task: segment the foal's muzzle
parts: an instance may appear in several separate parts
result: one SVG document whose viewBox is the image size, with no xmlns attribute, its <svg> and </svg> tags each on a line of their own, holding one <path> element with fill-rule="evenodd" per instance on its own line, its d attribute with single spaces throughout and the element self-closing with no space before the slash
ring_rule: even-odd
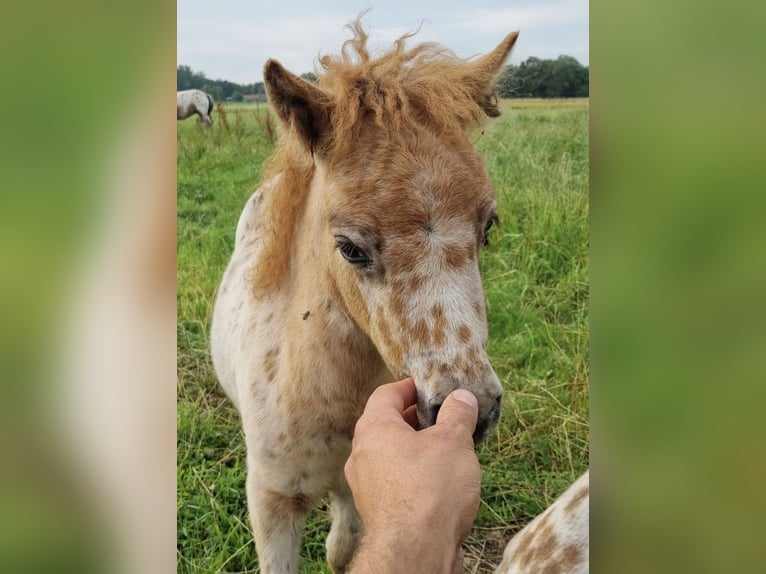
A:
<svg viewBox="0 0 766 574">
<path fill-rule="evenodd" d="M 479 414 L 476 427 L 473 434 L 474 443 L 477 444 L 487 436 L 492 431 L 499 421 L 501 411 L 502 397 L 502 393 L 490 399 L 479 399 Z M 430 401 L 421 400 L 419 395 L 417 406 L 417 414 L 419 423 L 422 428 L 426 428 L 435 424 L 440 409 L 444 400 Z"/>
</svg>

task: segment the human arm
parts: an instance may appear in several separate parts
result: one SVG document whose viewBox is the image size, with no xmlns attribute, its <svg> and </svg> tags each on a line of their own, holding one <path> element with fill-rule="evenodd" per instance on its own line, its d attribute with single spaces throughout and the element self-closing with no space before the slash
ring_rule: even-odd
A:
<svg viewBox="0 0 766 574">
<path fill-rule="evenodd" d="M 434 426 L 418 431 L 414 430 L 416 393 L 412 378 L 379 387 L 373 394 L 356 426 L 352 450 L 344 470 L 365 528 L 365 534 L 350 569 L 351 574 L 422 572 L 427 573 L 460 572 L 462 561 L 461 545 L 469 531 L 479 507 L 481 475 L 472 437 L 477 418 L 477 401 L 469 391 L 456 390 L 445 399 Z"/>
</svg>

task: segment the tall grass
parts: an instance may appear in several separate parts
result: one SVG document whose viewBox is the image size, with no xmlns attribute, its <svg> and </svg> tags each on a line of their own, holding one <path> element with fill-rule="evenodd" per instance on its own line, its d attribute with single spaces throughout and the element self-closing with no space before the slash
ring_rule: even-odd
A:
<svg viewBox="0 0 766 574">
<path fill-rule="evenodd" d="M 490 329 L 489 354 L 506 391 L 502 419 L 496 431 L 477 449 L 482 468 L 482 502 L 473 532 L 465 546 L 467 572 L 491 572 L 510 536 L 557 497 L 588 465 L 589 439 L 588 404 L 588 100 L 504 102 L 505 115 L 488 125 L 477 142 L 497 191 L 501 223 L 481 257 Z M 239 212 L 261 176 L 261 170 L 275 143 L 274 119 L 266 107 L 218 105 L 211 130 L 190 121 L 178 123 L 178 572 L 257 572 L 257 560 L 248 521 L 245 494 L 245 452 L 237 415 L 216 385 L 208 354 L 208 330 L 214 292 L 233 247 L 233 236 Z M 302 572 L 329 572 L 324 561 L 324 541 L 330 523 L 323 509 L 311 514 L 304 538 Z"/>
</svg>

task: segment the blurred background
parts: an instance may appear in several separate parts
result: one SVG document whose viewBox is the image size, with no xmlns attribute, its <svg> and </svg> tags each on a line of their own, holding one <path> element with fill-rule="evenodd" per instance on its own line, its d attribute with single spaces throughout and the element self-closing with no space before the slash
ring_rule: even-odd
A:
<svg viewBox="0 0 766 574">
<path fill-rule="evenodd" d="M 172 117 L 176 5 L 164 1 L 117 3 L 74 0 L 66 3 L 38 2 L 5 7 L 0 29 L 0 60 L 3 72 L 0 133 L 0 277 L 0 446 L 0 572 L 168 572 L 175 568 L 175 121 Z"/>
<path fill-rule="evenodd" d="M 725 6 L 706 1 L 668 4 L 650 2 L 614 8 L 591 3 L 591 195 L 592 459 L 594 491 L 592 522 L 593 571 L 618 572 L 762 572 L 765 562 L 763 539 L 764 419 L 760 411 L 764 401 L 766 330 L 764 299 L 766 284 L 763 177 L 764 115 L 761 109 L 766 77 L 758 71 L 756 40 L 765 11 L 748 2 Z"/>
</svg>

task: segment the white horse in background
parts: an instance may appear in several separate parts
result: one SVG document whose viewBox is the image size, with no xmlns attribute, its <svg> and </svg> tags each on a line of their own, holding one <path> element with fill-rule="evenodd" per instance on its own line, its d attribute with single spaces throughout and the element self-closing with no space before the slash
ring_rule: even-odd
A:
<svg viewBox="0 0 766 574">
<path fill-rule="evenodd" d="M 192 115 L 196 114 L 209 126 L 213 125 L 210 115 L 214 106 L 213 98 L 209 94 L 197 89 L 177 91 L 177 120 L 181 120 L 186 119 Z"/>
</svg>

